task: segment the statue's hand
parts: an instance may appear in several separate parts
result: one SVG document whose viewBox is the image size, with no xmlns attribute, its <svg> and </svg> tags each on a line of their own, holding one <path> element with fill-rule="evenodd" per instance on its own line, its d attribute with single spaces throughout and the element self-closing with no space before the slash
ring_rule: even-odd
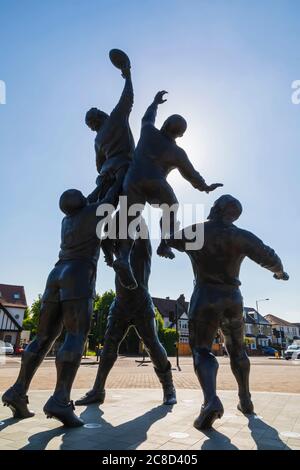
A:
<svg viewBox="0 0 300 470">
<path fill-rule="evenodd" d="M 164 95 L 168 93 L 169 92 L 162 90 L 164 91 L 159 91 L 156 95 L 154 99 L 154 102 L 157 104 L 162 104 L 168 100 L 164 99 L 163 100 Z"/>
<path fill-rule="evenodd" d="M 289 280 L 289 275 L 285 272 L 283 271 L 281 272 L 276 273 L 272 276 L 277 280 L 282 280 L 286 281 Z"/>
<path fill-rule="evenodd" d="M 130 78 L 131 73 L 131 69 L 130 64 L 126 64 L 128 65 L 122 69 L 122 77 L 125 79 Z"/>
<path fill-rule="evenodd" d="M 223 186 L 223 184 L 219 183 L 213 183 L 215 184 L 207 185 L 205 186 L 204 191 L 207 193 L 211 192 L 218 188 Z"/>
</svg>

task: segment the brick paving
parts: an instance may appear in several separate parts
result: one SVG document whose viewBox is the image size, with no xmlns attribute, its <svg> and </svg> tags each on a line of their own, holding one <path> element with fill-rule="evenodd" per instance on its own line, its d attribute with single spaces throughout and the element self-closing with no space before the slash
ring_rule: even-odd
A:
<svg viewBox="0 0 300 470">
<path fill-rule="evenodd" d="M 250 378 L 251 390 L 256 391 L 289 392 L 300 393 L 300 361 L 289 361 L 252 357 L 251 362 L 251 373 Z M 160 388 L 160 384 L 153 370 L 152 364 L 138 365 L 135 358 L 121 356 L 116 363 L 107 381 L 107 388 Z M 176 358 L 171 358 L 174 380 L 176 387 L 182 389 L 199 389 L 199 385 L 193 370 L 192 359 L 185 357 L 180 359 L 181 371 L 176 370 Z M 32 383 L 31 390 L 48 390 L 54 388 L 56 377 L 54 360 L 47 358 L 38 371 Z M 74 388 L 85 389 L 93 383 L 98 366 L 93 359 L 83 359 L 82 363 L 74 384 Z M 14 382 L 20 366 L 20 358 L 11 357 L 4 364 L 0 365 L 0 390 L 4 390 Z M 236 383 L 230 369 L 229 359 L 225 357 L 218 358 L 220 365 L 218 376 L 218 389 L 223 390 L 236 390 Z"/>
</svg>

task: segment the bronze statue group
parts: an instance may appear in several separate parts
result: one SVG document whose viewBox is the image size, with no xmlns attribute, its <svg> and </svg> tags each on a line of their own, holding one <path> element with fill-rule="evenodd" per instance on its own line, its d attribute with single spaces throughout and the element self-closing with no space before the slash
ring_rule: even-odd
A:
<svg viewBox="0 0 300 470">
<path fill-rule="evenodd" d="M 140 224 L 144 223 L 141 215 L 145 203 L 176 207 L 178 200 L 166 178 L 172 169 L 178 169 L 182 176 L 200 191 L 209 193 L 223 184 L 206 184 L 204 179 L 194 168 L 184 150 L 175 143 L 184 133 L 188 125 L 182 116 L 174 114 L 166 120 L 160 130 L 154 126 L 158 106 L 165 102 L 166 91 L 158 92 L 142 119 L 140 138 L 136 146 L 130 129 L 129 118 L 133 105 L 133 91 L 130 60 L 124 52 L 115 49 L 110 52 L 111 62 L 121 70 L 125 84 L 120 100 L 110 115 L 93 107 L 86 113 L 86 123 L 96 134 L 95 143 L 97 176 L 96 187 L 87 198 L 77 189 L 66 190 L 60 198 L 59 205 L 65 215 L 62 224 L 59 259 L 49 275 L 43 296 L 37 335 L 23 353 L 20 371 L 16 383 L 2 395 L 3 404 L 10 407 L 16 419 L 29 418 L 35 414 L 29 410 L 27 393 L 32 379 L 39 366 L 64 328 L 66 332 L 65 339 L 56 356 L 57 381 L 54 392 L 44 407 L 45 415 L 59 419 L 66 427 L 82 426 L 84 422 L 73 412 L 75 408 L 70 396 L 72 387 L 82 356 L 90 327 L 93 310 L 97 265 L 101 248 L 108 265 L 114 269 L 116 297 L 110 308 L 102 355 L 93 387 L 75 404 L 80 406 L 104 402 L 106 379 L 118 356 L 118 348 L 130 327 L 134 326 L 149 354 L 163 389 L 163 402 L 165 406 L 176 405 L 176 394 L 172 379 L 171 366 L 165 350 L 159 340 L 156 329 L 154 306 L 148 289 L 152 252 L 149 236 L 140 237 L 128 230 L 133 219 L 138 216 Z M 249 389 L 250 364 L 244 345 L 243 300 L 240 290 L 239 271 L 244 258 L 248 257 L 274 274 L 275 279 L 287 280 L 281 261 L 274 251 L 253 234 L 234 225 L 242 211 L 242 204 L 231 195 L 222 195 L 215 202 L 206 221 L 191 228 L 195 231 L 198 227 L 204 234 L 204 244 L 196 250 L 186 237 L 185 230 L 179 231 L 176 210 L 171 212 L 169 233 L 165 231 L 161 220 L 161 241 L 157 250 L 159 256 L 174 259 L 173 249 L 188 253 L 194 272 L 194 289 L 189 305 L 189 339 L 193 357 L 194 369 L 203 392 L 204 400 L 194 426 L 198 429 L 210 428 L 215 420 L 222 417 L 224 410 L 216 391 L 217 361 L 211 350 L 218 328 L 222 330 L 232 370 L 238 385 L 238 409 L 245 414 L 255 413 Z M 127 214 L 126 237 L 100 239 L 95 231 L 100 218 L 95 213 L 101 204 L 110 204 L 117 212 L 117 226 L 122 219 L 122 206 L 118 209 L 120 196 L 127 197 L 127 208 L 139 203 L 140 211 L 134 216 Z"/>
</svg>

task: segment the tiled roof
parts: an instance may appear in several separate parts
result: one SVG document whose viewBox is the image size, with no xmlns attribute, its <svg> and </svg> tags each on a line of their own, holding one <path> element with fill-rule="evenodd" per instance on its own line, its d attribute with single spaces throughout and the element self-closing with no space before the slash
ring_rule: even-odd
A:
<svg viewBox="0 0 300 470">
<path fill-rule="evenodd" d="M 266 315 L 265 316 L 265 317 L 270 323 L 274 325 L 287 326 L 298 326 L 296 325 L 291 323 L 274 315 L 270 314 Z"/>
<path fill-rule="evenodd" d="M 245 313 L 245 323 L 250 324 L 256 324 L 256 322 L 254 318 L 247 313 Z"/>
<path fill-rule="evenodd" d="M 250 315 L 253 319 L 254 317 L 255 323 L 256 323 L 268 325 L 268 320 L 263 316 L 254 308 L 248 307 L 244 307 L 244 312 L 246 313 L 246 317 L 247 316 L 252 313 L 256 314 L 254 316 L 253 318 L 252 315 Z"/>
<path fill-rule="evenodd" d="M 8 307 L 13 307 L 26 308 L 27 304 L 24 287 L 22 286 L 9 285 L 5 284 L 0 284 L 0 301 L 3 306 Z"/>
<path fill-rule="evenodd" d="M 152 297 L 153 302 L 155 306 L 159 311 L 163 317 L 168 318 L 169 318 L 170 313 L 175 313 L 175 310 L 176 300 L 168 298 L 162 298 Z M 182 298 L 182 304 L 180 304 L 184 307 L 179 311 L 179 315 L 180 317 L 183 313 L 188 311 L 188 302 L 185 301 L 184 296 Z"/>
</svg>

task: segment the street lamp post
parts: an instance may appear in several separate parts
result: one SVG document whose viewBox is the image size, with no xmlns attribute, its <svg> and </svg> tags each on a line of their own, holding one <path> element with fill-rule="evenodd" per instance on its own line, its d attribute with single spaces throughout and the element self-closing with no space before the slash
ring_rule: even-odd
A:
<svg viewBox="0 0 300 470">
<path fill-rule="evenodd" d="M 179 363 L 179 346 L 178 329 L 178 322 L 179 318 L 178 311 L 178 301 L 176 301 L 175 308 L 175 316 L 176 334 L 176 360 L 177 368 L 180 372 L 181 370 Z"/>
<path fill-rule="evenodd" d="M 256 304 L 257 318 L 257 322 L 259 330 L 259 334 L 260 332 L 260 328 L 259 315 L 259 311 L 258 306 L 259 302 L 269 301 L 271 299 L 267 298 L 264 298 L 266 299 L 260 299 L 256 300 Z"/>
<path fill-rule="evenodd" d="M 271 299 L 267 298 L 266 299 L 262 299 L 256 300 L 256 309 L 257 313 L 259 313 L 258 304 L 259 302 L 268 301 Z"/>
</svg>

